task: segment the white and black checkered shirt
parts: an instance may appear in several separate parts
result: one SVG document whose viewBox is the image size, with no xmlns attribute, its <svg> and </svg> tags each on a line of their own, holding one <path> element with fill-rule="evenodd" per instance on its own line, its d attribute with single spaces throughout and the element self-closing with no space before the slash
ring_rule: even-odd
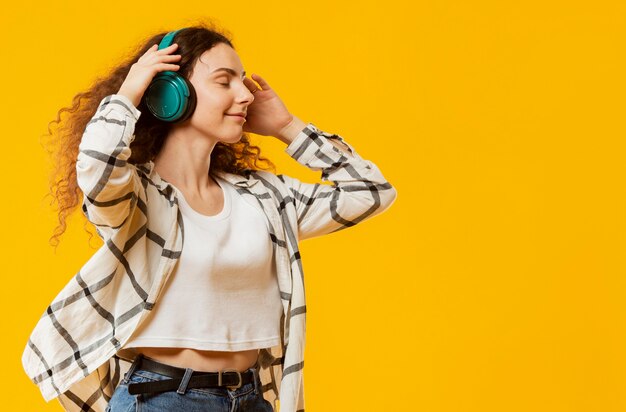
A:
<svg viewBox="0 0 626 412">
<path fill-rule="evenodd" d="M 22 358 L 24 369 L 31 380 L 38 385 L 45 400 L 58 398 L 65 411 L 103 411 L 131 362 L 117 353 L 153 307 L 182 250 L 184 228 L 175 189 L 155 172 L 153 162 L 137 165 L 128 163 L 135 124 L 141 113 L 124 95 L 114 94 L 104 98 L 86 128 L 80 144 L 76 167 L 78 184 L 84 194 L 82 208 L 84 214 L 95 226 L 104 243 L 54 299 L 38 321 L 28 340 Z M 275 400 L 279 399 L 281 412 L 304 411 L 303 368 L 306 308 L 302 265 L 298 241 L 342 230 L 383 212 L 396 200 L 397 193 L 375 164 L 362 158 L 340 136 L 326 133 L 309 123 L 284 150 L 296 161 L 314 171 L 321 171 L 322 181 L 331 181 L 332 185 L 304 183 L 292 177 L 263 171 L 248 170 L 244 175 L 216 172 L 247 200 L 265 214 L 268 220 L 281 298 L 284 310 L 281 319 L 281 344 L 261 350 L 259 358 L 263 396 L 277 409 Z M 345 153 L 329 142 L 334 139 L 350 149 L 351 154 Z"/>
</svg>

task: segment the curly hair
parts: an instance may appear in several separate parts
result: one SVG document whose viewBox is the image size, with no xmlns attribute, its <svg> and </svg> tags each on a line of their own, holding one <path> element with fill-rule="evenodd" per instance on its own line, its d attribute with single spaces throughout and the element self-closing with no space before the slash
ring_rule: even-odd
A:
<svg viewBox="0 0 626 412">
<path fill-rule="evenodd" d="M 59 237 L 66 231 L 66 219 L 82 201 L 83 194 L 78 186 L 76 174 L 76 163 L 81 139 L 85 129 L 103 98 L 109 95 L 117 93 L 134 63 L 154 45 L 159 43 L 169 31 L 154 35 L 146 40 L 120 64 L 103 76 L 97 78 L 87 90 L 74 96 L 71 106 L 60 109 L 55 120 L 48 123 L 48 135 L 53 137 L 48 143 L 43 145 L 51 156 L 53 165 L 49 178 L 50 191 L 46 196 L 53 196 L 52 204 L 56 201 L 58 205 L 58 224 L 49 240 L 50 244 L 56 248 L 59 243 Z M 261 148 L 251 144 L 248 134 L 242 132 L 242 137 L 238 142 L 230 144 L 219 142 L 212 149 L 209 174 L 216 169 L 235 174 L 244 175 L 246 170 L 276 170 L 274 164 L 268 159 L 260 155 Z M 179 74 L 187 78 L 192 74 L 194 65 L 203 53 L 220 43 L 224 43 L 235 49 L 227 31 L 218 29 L 213 23 L 199 22 L 178 32 L 175 40 L 178 45 L 177 54 L 181 55 Z M 135 165 L 154 160 L 161 149 L 173 124 L 146 115 L 139 118 L 135 126 L 135 138 L 130 147 L 132 153 L 128 162 Z M 144 100 L 136 108 L 143 113 L 148 113 Z M 83 227 L 93 238 L 93 233 L 88 230 L 86 218 Z M 52 127 L 56 123 L 56 137 L 53 136 Z M 61 121 L 62 113 L 68 114 Z M 258 166 L 259 160 L 266 166 Z"/>
</svg>

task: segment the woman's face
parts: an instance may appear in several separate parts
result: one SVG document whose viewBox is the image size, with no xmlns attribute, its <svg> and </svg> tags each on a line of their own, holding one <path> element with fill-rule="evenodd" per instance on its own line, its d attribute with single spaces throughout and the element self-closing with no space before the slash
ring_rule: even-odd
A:
<svg viewBox="0 0 626 412">
<path fill-rule="evenodd" d="M 203 53 L 195 65 L 189 80 L 195 89 L 197 100 L 195 111 L 190 118 L 190 126 L 217 141 L 232 143 L 239 141 L 242 135 L 244 121 L 238 116 L 229 115 L 226 113 L 247 113 L 247 108 L 255 98 L 243 82 L 245 72 L 238 55 L 231 47 L 223 43 L 219 43 L 212 48 Z M 230 73 L 230 68 L 235 73 Z"/>
</svg>

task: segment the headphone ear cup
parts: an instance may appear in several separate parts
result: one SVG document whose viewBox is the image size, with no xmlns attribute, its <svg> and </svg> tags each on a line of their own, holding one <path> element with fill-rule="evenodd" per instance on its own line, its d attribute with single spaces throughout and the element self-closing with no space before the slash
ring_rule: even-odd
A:
<svg viewBox="0 0 626 412">
<path fill-rule="evenodd" d="M 153 78 L 142 99 L 150 112 L 154 117 L 162 121 L 173 123 L 183 121 L 181 119 L 189 117 L 195 108 L 195 92 L 191 84 L 182 76 L 172 71 L 165 71 L 159 73 Z"/>
<path fill-rule="evenodd" d="M 185 121 L 191 117 L 195 111 L 197 100 L 195 89 L 191 83 L 187 79 L 183 77 L 183 79 L 186 83 L 189 91 L 188 102 L 185 110 L 180 119 L 177 120 L 176 123 L 181 123 Z"/>
</svg>

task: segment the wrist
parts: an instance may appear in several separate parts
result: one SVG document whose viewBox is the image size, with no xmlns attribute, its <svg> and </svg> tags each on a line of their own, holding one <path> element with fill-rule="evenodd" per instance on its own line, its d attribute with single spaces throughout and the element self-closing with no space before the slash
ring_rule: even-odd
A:
<svg viewBox="0 0 626 412">
<path fill-rule="evenodd" d="M 141 99 L 141 96 L 137 97 L 132 93 L 127 92 L 122 86 L 117 93 L 124 96 L 130 100 L 136 108 L 137 108 L 140 103 Z"/>
<path fill-rule="evenodd" d="M 306 123 L 304 122 L 296 116 L 292 115 L 292 120 L 286 125 L 277 133 L 275 137 L 287 144 L 290 144 L 302 130 L 306 127 Z"/>
</svg>

